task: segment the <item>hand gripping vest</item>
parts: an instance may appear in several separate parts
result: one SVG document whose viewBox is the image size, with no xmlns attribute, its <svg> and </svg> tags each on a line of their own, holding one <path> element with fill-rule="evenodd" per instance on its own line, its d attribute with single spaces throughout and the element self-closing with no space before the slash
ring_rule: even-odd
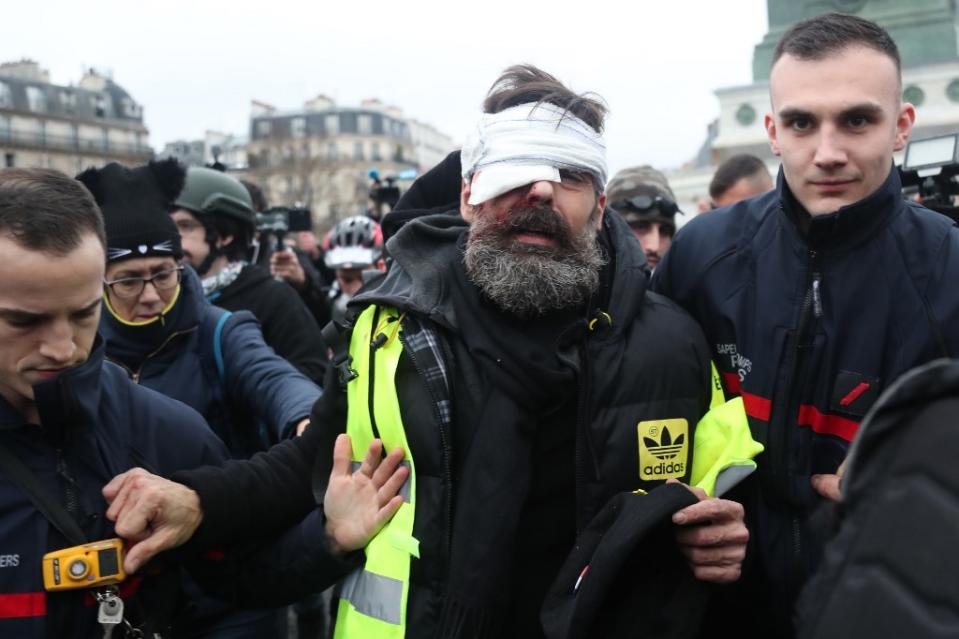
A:
<svg viewBox="0 0 959 639">
<path fill-rule="evenodd" d="M 415 467 L 406 438 L 393 378 L 403 349 L 399 336 L 402 321 L 394 310 L 370 307 L 360 314 L 353 329 L 350 346 L 353 366 L 358 376 L 347 384 L 348 413 L 347 434 L 351 437 L 354 467 L 358 467 L 373 439 L 380 438 L 386 451 L 400 446 L 407 453 L 403 463 L 411 470 L 402 492 L 405 501 L 394 516 L 367 545 L 365 565 L 343 580 L 334 635 L 334 639 L 400 639 L 405 637 L 411 556 L 419 557 L 418 541 L 413 537 L 416 487 Z"/>
</svg>

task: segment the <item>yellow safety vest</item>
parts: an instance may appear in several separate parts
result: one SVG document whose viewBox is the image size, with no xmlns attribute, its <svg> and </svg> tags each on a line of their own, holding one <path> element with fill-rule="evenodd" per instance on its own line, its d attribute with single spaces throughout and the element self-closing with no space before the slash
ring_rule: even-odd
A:
<svg viewBox="0 0 959 639">
<path fill-rule="evenodd" d="M 400 446 L 407 453 L 404 462 L 411 472 L 402 492 L 404 502 L 394 516 L 367 545 L 365 565 L 342 581 L 334 639 L 400 639 L 405 637 L 411 556 L 419 558 L 418 542 L 413 536 L 416 487 L 415 467 L 402 422 L 395 386 L 394 377 L 403 347 L 399 339 L 401 324 L 399 315 L 392 309 L 369 307 L 359 316 L 352 333 L 350 351 L 357 377 L 347 384 L 348 413 L 346 429 L 351 438 L 354 464 L 358 466 L 374 438 L 382 439 L 386 451 Z"/>
<path fill-rule="evenodd" d="M 698 423 L 694 434 L 693 460 L 689 484 L 702 488 L 709 496 L 720 496 L 756 469 L 754 457 L 763 451 L 763 446 L 753 440 L 741 396 L 725 402 L 722 386 L 716 367 L 711 365 L 712 397 L 709 410 Z"/>
<path fill-rule="evenodd" d="M 401 639 L 405 637 L 411 556 L 419 558 L 419 543 L 413 536 L 416 487 L 415 465 L 406 437 L 396 392 L 395 375 L 403 347 L 399 337 L 402 321 L 396 310 L 371 306 L 360 314 L 353 329 L 350 346 L 353 367 L 358 375 L 347 384 L 348 415 L 347 430 L 352 442 L 354 465 L 358 467 L 373 439 L 379 437 L 387 450 L 397 447 L 404 448 L 410 475 L 402 491 L 404 502 L 394 516 L 365 548 L 366 563 L 342 582 L 334 639 Z M 725 402 L 718 374 L 713 366 L 712 374 L 714 385 L 710 411 L 697 425 L 694 442 L 691 482 L 712 495 L 736 478 L 756 469 L 752 457 L 762 451 L 762 446 L 752 440 L 741 398 Z"/>
</svg>

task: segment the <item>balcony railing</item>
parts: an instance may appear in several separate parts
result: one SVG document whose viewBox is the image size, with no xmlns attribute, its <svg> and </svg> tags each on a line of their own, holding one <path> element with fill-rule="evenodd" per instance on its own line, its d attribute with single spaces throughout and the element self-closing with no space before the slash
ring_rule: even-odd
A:
<svg viewBox="0 0 959 639">
<path fill-rule="evenodd" d="M 87 139 L 70 136 L 57 136 L 49 135 L 38 132 L 28 132 L 5 129 L 0 129 L 0 146 L 12 146 L 22 148 L 99 155 L 140 156 L 147 158 L 151 157 L 153 153 L 152 149 L 144 144 L 118 142 L 107 140 L 97 140 Z"/>
</svg>

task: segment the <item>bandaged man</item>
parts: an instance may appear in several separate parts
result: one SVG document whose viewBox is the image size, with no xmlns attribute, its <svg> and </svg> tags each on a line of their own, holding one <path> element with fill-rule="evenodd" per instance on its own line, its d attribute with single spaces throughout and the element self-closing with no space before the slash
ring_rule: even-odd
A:
<svg viewBox="0 0 959 639">
<path fill-rule="evenodd" d="M 356 454 L 378 437 L 388 449 L 402 448 L 408 477 L 399 510 L 360 553 L 344 554 L 342 579 L 336 624 L 336 637 L 543 637 L 540 610 L 547 592 L 582 529 L 619 493 L 653 489 L 670 480 L 696 485 L 693 448 L 697 427 L 713 401 L 709 350 L 696 323 L 674 305 L 645 290 L 644 256 L 623 219 L 604 209 L 607 171 L 602 133 L 605 107 L 575 94 L 545 72 L 526 66 L 509 68 L 490 89 L 479 123 L 462 152 L 461 200 L 458 209 L 409 221 L 386 245 L 393 262 L 385 278 L 361 291 L 350 303 L 354 319 L 335 350 L 334 369 L 303 436 L 245 464 L 176 476 L 187 488 L 135 473 L 117 478 L 106 494 L 129 505 L 111 510 L 120 532 L 140 536 L 145 520 L 186 538 L 193 528 L 164 515 L 169 505 L 182 502 L 203 513 L 200 535 L 205 540 L 273 534 L 314 507 L 311 476 L 320 495 L 330 471 L 337 482 L 344 467 L 340 452 L 330 457 L 338 433 L 350 434 Z M 737 579 L 747 537 L 740 505 L 680 488 L 691 504 L 673 515 L 671 552 L 700 580 L 722 582 Z M 317 577 L 298 568 L 301 579 Z"/>
</svg>

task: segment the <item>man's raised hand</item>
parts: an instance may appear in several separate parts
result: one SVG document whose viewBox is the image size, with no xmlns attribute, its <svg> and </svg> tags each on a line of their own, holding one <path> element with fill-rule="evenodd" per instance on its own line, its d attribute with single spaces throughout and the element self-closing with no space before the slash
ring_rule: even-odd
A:
<svg viewBox="0 0 959 639">
<path fill-rule="evenodd" d="M 405 452 L 397 447 L 383 458 L 381 440 L 374 440 L 360 466 L 355 472 L 351 471 L 352 446 L 349 435 L 342 434 L 337 437 L 334 448 L 332 470 L 323 505 L 327 521 L 326 530 L 331 549 L 335 552 L 346 552 L 363 548 L 397 511 L 403 502 L 403 498 L 398 494 L 409 475 L 409 470 L 401 464 Z"/>
</svg>

